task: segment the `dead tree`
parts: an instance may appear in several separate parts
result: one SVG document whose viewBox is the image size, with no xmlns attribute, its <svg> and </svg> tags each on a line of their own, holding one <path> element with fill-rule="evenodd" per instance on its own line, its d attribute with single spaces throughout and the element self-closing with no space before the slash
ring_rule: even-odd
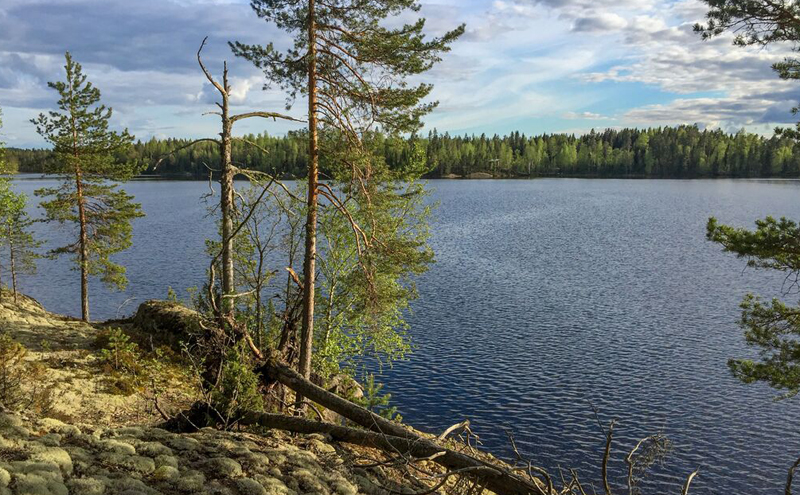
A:
<svg viewBox="0 0 800 495">
<path fill-rule="evenodd" d="M 227 62 L 223 62 L 223 74 L 221 83 L 212 76 L 201 59 L 201 53 L 207 40 L 207 36 L 202 42 L 197 53 L 197 61 L 206 78 L 220 95 L 220 101 L 215 103 L 220 111 L 208 112 L 221 118 L 221 131 L 218 138 L 201 138 L 174 150 L 170 154 L 203 142 L 211 142 L 218 146 L 220 155 L 219 170 L 220 195 L 221 245 L 220 253 L 221 261 L 221 298 L 222 312 L 229 318 L 233 316 L 235 301 L 235 287 L 233 262 L 234 220 L 234 203 L 235 191 L 233 183 L 234 177 L 241 170 L 232 164 L 232 155 L 233 127 L 236 122 L 250 118 L 280 119 L 298 122 L 302 121 L 286 115 L 274 112 L 257 111 L 231 115 L 229 102 L 231 87 L 229 83 Z M 156 166 L 164 159 L 162 156 Z M 253 144 L 246 140 L 241 140 L 246 143 Z"/>
<path fill-rule="evenodd" d="M 421 436 L 410 434 L 406 438 L 383 433 L 342 426 L 278 414 L 262 413 L 253 413 L 246 416 L 240 423 L 280 429 L 303 434 L 317 433 L 329 435 L 332 439 L 337 441 L 374 448 L 413 459 L 431 461 L 447 469 L 446 476 L 467 475 L 480 479 L 486 488 L 499 494 L 516 495 L 546 495 L 541 487 L 515 474 L 503 467 L 442 446 Z"/>
<path fill-rule="evenodd" d="M 215 80 L 202 62 L 201 53 L 207 39 L 205 37 L 197 53 L 198 63 L 208 81 L 216 88 L 220 95 L 221 102 L 215 103 L 221 111 L 212 113 L 220 116 L 222 127 L 219 140 L 215 140 L 219 146 L 220 154 L 220 209 L 222 232 L 221 246 L 222 270 L 221 276 L 222 292 L 222 309 L 225 314 L 232 315 L 235 302 L 232 296 L 235 292 L 233 257 L 233 233 L 234 187 L 233 183 L 235 172 L 232 162 L 232 131 L 234 123 L 240 120 L 255 117 L 299 121 L 295 118 L 274 112 L 251 112 L 234 115 L 230 115 L 229 97 L 231 89 L 228 79 L 228 73 L 227 62 L 223 62 L 223 73 L 222 84 Z"/>
</svg>

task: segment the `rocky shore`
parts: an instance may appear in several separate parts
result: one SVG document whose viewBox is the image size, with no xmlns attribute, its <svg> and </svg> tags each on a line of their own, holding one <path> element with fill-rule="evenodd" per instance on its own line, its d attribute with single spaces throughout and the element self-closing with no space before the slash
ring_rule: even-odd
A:
<svg viewBox="0 0 800 495">
<path fill-rule="evenodd" d="M 98 373 L 98 356 L 93 344 L 101 326 L 88 324 L 48 312 L 32 299 L 21 296 L 16 304 L 6 291 L 0 302 L 0 334 L 10 337 L 28 348 L 23 360 L 42 368 L 43 385 L 48 389 L 48 406 L 0 413 L 0 495 L 91 495 L 112 494 L 131 495 L 192 494 L 227 495 L 376 494 L 387 493 L 381 486 L 394 485 L 400 492 L 405 489 L 378 471 L 356 468 L 353 461 L 358 456 L 380 455 L 333 442 L 321 435 L 292 435 L 275 429 L 252 433 L 220 431 L 206 428 L 192 434 L 175 434 L 155 426 L 162 419 L 152 410 L 151 399 L 140 393 L 122 395 L 109 392 L 103 386 L 103 373 Z M 179 390 L 165 400 L 181 400 Z"/>
</svg>

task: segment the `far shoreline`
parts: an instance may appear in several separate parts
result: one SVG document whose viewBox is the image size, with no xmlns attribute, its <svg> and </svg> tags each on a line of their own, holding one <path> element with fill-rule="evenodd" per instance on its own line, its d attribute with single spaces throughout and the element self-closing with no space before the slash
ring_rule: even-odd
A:
<svg viewBox="0 0 800 495">
<path fill-rule="evenodd" d="M 493 176 L 488 173 L 479 172 L 466 177 L 453 174 L 441 177 L 422 177 L 425 181 L 518 181 L 542 179 L 628 180 L 675 180 L 684 181 L 707 180 L 737 180 L 760 181 L 800 181 L 800 177 L 785 177 L 781 176 L 763 177 L 753 177 L 728 175 L 712 176 L 678 176 L 674 177 L 652 176 L 637 174 L 615 175 L 583 174 L 539 174 L 531 176 L 524 175 L 516 176 Z M 191 177 L 176 175 L 155 175 L 143 174 L 130 179 L 136 182 L 159 181 L 192 182 L 208 182 L 209 177 Z M 52 179 L 58 177 L 57 175 L 43 174 L 36 172 L 19 172 L 6 175 L 14 180 L 29 181 Z M 294 177 L 285 177 L 280 179 L 284 181 L 296 181 L 301 179 Z M 234 179 L 240 181 L 246 181 L 247 177 L 240 175 Z"/>
</svg>

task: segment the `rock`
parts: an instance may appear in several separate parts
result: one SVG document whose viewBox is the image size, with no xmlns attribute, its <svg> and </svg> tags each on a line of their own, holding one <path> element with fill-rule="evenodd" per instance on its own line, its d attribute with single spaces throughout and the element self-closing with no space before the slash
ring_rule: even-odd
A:
<svg viewBox="0 0 800 495">
<path fill-rule="evenodd" d="M 132 455 L 136 455 L 136 450 L 134 446 L 129 443 L 126 443 L 119 440 L 114 439 L 110 439 L 99 442 L 98 446 L 103 450 L 114 453 Z"/>
<path fill-rule="evenodd" d="M 56 447 L 60 446 L 60 444 L 62 437 L 59 433 L 50 433 L 45 435 L 44 435 L 38 439 L 39 442 L 47 446 Z"/>
<path fill-rule="evenodd" d="M 155 463 L 153 459 L 146 457 L 135 455 L 129 455 L 111 452 L 107 452 L 99 455 L 99 460 L 106 465 L 119 469 L 125 469 L 142 474 L 151 474 L 155 469 Z"/>
<path fill-rule="evenodd" d="M 160 481 L 172 481 L 177 479 L 180 477 L 180 473 L 177 468 L 172 466 L 162 465 L 155 470 L 152 475 L 153 479 Z"/>
<path fill-rule="evenodd" d="M 241 464 L 234 460 L 228 458 L 220 457 L 206 460 L 203 464 L 203 466 L 209 473 L 221 478 L 228 478 L 241 477 L 243 472 Z"/>
<path fill-rule="evenodd" d="M 181 352 L 181 342 L 190 342 L 201 329 L 200 325 L 201 317 L 199 313 L 177 303 L 166 301 L 149 300 L 141 304 L 132 320 L 134 324 L 144 331 L 153 335 L 158 341 L 155 345 L 162 344 L 168 345 L 176 351 Z"/>
<path fill-rule="evenodd" d="M 188 451 L 193 451 L 199 449 L 200 443 L 196 440 L 192 438 L 184 437 L 177 437 L 169 440 L 169 445 L 173 448 L 177 450 Z"/>
<path fill-rule="evenodd" d="M 188 470 L 182 474 L 181 478 L 177 482 L 175 486 L 179 491 L 188 492 L 195 492 L 199 491 L 204 487 L 206 479 L 202 472 L 192 470 Z"/>
<path fill-rule="evenodd" d="M 244 478 L 237 480 L 236 485 L 241 495 L 268 495 L 267 491 L 261 484 L 254 480 L 249 478 Z"/>
<path fill-rule="evenodd" d="M 169 455 L 160 455 L 155 457 L 154 461 L 156 466 L 159 467 L 164 466 L 168 466 L 176 468 L 178 467 L 178 461 L 176 457 Z"/>
<path fill-rule="evenodd" d="M 168 456 L 172 454 L 172 449 L 160 443 L 156 442 L 141 442 L 136 445 L 136 448 L 139 454 L 151 457 L 155 457 L 159 456 L 164 455 Z"/>
<path fill-rule="evenodd" d="M 71 494 L 90 495 L 103 495 L 106 491 L 106 484 L 101 480 L 93 478 L 76 478 L 69 481 L 67 484 Z"/>
<path fill-rule="evenodd" d="M 52 463 L 58 466 L 61 471 L 65 474 L 71 474 L 73 469 L 72 459 L 67 451 L 58 447 L 43 447 L 31 455 L 31 461 L 39 461 L 47 463 Z"/>
<path fill-rule="evenodd" d="M 260 475 L 256 475 L 255 478 L 258 482 L 265 490 L 268 495 L 297 495 L 294 491 L 289 489 L 284 482 L 277 478 Z"/>
</svg>

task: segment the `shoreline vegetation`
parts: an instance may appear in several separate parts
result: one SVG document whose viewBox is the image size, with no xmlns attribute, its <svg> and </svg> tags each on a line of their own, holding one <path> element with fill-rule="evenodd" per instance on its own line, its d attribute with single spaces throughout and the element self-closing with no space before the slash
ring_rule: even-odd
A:
<svg viewBox="0 0 800 495">
<path fill-rule="evenodd" d="M 493 176 L 487 173 L 476 173 L 466 176 L 461 176 L 454 174 L 441 177 L 430 177 L 423 180 L 442 181 L 522 180 L 549 179 L 619 180 L 642 180 L 713 181 L 717 180 L 770 181 L 774 180 L 781 181 L 800 181 L 800 177 L 769 176 L 765 177 L 725 176 L 668 177 L 663 177 L 639 175 L 622 175 L 618 176 L 600 175 L 554 174 L 542 174 L 530 176 Z M 173 175 L 159 175 L 143 174 L 131 178 L 128 182 L 168 181 L 181 182 L 208 182 L 208 177 L 197 177 Z M 48 174 L 32 172 L 18 172 L 6 175 L 15 180 L 39 180 L 51 178 Z M 238 175 L 233 179 L 237 182 L 250 181 L 246 175 Z M 285 181 L 302 180 L 302 178 L 291 178 L 281 178 Z M 216 176 L 212 176 L 213 181 Z"/>
<path fill-rule="evenodd" d="M 378 134 L 372 136 L 369 145 L 375 155 L 383 157 L 390 170 L 402 170 L 422 155 L 426 179 L 571 177 L 594 178 L 800 178 L 800 148 L 792 138 L 777 135 L 769 138 L 743 131 L 732 134 L 717 130 L 701 130 L 695 126 L 593 131 L 584 135 L 548 134 L 529 137 L 518 132 L 503 136 L 453 136 L 432 131 L 425 137 L 414 135 L 407 138 L 389 137 Z M 119 160 L 136 163 L 143 172 L 136 178 L 185 179 L 208 180 L 208 168 L 203 164 L 219 162 L 218 149 L 213 144 L 201 143 L 185 148 L 192 141 L 183 139 L 152 139 L 146 142 L 138 141 Z M 243 169 L 264 172 L 284 179 L 305 178 L 308 159 L 304 132 L 293 131 L 282 137 L 271 136 L 266 133 L 245 136 L 244 140 L 254 143 L 269 153 L 258 153 L 234 139 L 231 158 Z M 51 150 L 8 148 L 6 159 L 10 169 L 21 172 L 41 173 L 53 158 Z M 330 174 L 323 162 L 321 169 L 322 178 Z"/>
</svg>

